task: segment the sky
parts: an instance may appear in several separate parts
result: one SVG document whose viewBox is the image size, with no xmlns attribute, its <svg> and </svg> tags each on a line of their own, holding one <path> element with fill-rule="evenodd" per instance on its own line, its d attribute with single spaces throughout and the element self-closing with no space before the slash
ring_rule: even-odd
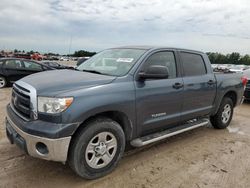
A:
<svg viewBox="0 0 250 188">
<path fill-rule="evenodd" d="M 211 52 L 230 53 L 234 51 L 244 54 L 250 54 L 250 0 L 154 0 L 146 0 L 142 1 L 134 0 L 0 0 L 0 49 L 11 50 L 9 49 L 30 50 L 40 51 L 44 53 L 53 52 L 64 54 L 72 53 L 77 50 L 99 51 L 108 48 L 127 45 L 150 45 L 185 48 L 199 50 L 206 52 Z"/>
</svg>

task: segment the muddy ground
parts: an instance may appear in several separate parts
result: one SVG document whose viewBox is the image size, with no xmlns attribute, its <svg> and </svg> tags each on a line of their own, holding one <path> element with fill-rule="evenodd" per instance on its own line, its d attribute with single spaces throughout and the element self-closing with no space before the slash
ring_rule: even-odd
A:
<svg viewBox="0 0 250 188">
<path fill-rule="evenodd" d="M 235 114 L 230 127 L 225 130 L 216 130 L 210 127 L 203 127 L 165 140 L 160 143 L 155 144 L 145 148 L 129 151 L 123 158 L 114 172 L 103 178 L 96 180 L 88 181 L 80 178 L 74 174 L 68 166 L 59 163 L 51 162 L 33 158 L 26 155 L 16 145 L 10 145 L 5 135 L 4 121 L 5 115 L 5 107 L 9 100 L 11 88 L 0 89 L 0 188 L 4 187 L 8 188 L 15 187 L 47 187 L 59 188 L 66 187 L 98 187 L 102 188 L 107 187 L 162 187 L 188 187 L 186 188 L 220 187 L 229 188 L 250 187 L 250 103 L 245 103 L 241 106 L 235 109 Z"/>
</svg>

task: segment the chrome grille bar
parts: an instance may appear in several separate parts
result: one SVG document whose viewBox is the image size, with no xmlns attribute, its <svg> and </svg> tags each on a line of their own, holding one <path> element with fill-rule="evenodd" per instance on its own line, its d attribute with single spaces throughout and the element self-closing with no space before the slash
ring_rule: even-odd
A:
<svg viewBox="0 0 250 188">
<path fill-rule="evenodd" d="M 29 84 L 20 80 L 16 82 L 15 82 L 14 86 L 19 92 L 24 94 L 30 97 L 30 104 L 31 118 L 32 120 L 36 120 L 38 118 L 37 109 L 37 93 L 35 88 Z"/>
</svg>

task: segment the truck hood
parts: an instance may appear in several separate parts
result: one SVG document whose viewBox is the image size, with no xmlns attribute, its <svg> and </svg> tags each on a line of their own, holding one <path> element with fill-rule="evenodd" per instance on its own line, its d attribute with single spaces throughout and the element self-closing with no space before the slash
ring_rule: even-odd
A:
<svg viewBox="0 0 250 188">
<path fill-rule="evenodd" d="M 55 70 L 51 71 L 47 71 L 34 74 L 27 76 L 20 80 L 34 87 L 37 91 L 38 96 L 39 95 L 48 96 L 55 96 L 71 90 L 76 90 L 95 86 L 107 84 L 112 82 L 116 77 L 110 76 L 91 73 L 78 71 L 74 70 Z"/>
</svg>

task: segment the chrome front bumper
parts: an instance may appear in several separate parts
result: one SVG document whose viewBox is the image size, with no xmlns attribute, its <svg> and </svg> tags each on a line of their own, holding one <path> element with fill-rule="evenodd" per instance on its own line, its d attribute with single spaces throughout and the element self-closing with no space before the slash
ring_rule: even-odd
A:
<svg viewBox="0 0 250 188">
<path fill-rule="evenodd" d="M 25 147 L 26 152 L 31 156 L 42 159 L 56 161 L 65 163 L 67 159 L 67 156 L 71 137 L 72 136 L 55 139 L 45 138 L 37 136 L 32 135 L 25 132 L 18 128 L 8 116 L 6 118 L 6 129 L 7 135 L 9 139 L 12 143 L 15 143 L 20 146 L 21 145 L 14 141 L 16 140 L 14 139 L 18 138 L 23 141 L 24 148 L 23 146 L 22 149 L 24 149 Z M 44 144 L 47 148 L 48 152 L 44 154 L 40 152 L 37 148 L 37 143 L 41 143 Z"/>
</svg>

